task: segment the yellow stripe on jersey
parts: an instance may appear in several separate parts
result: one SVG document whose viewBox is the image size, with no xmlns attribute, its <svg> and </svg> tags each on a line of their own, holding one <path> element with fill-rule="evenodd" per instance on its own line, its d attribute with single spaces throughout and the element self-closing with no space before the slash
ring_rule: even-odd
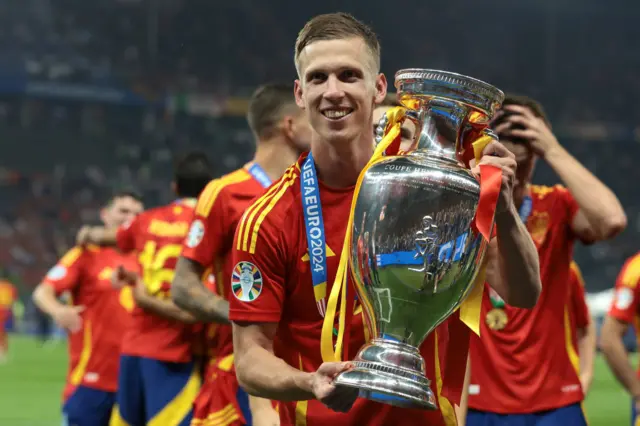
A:
<svg viewBox="0 0 640 426">
<path fill-rule="evenodd" d="M 434 348 L 435 346 L 434 355 L 435 367 L 436 385 L 437 397 L 439 408 L 446 426 L 457 426 L 456 414 L 453 406 L 449 400 L 442 394 L 443 382 L 439 356 L 438 335 L 437 331 L 434 331 Z"/>
<path fill-rule="evenodd" d="M 633 288 L 637 287 L 637 286 L 640 281 L 640 254 L 634 256 L 630 262 L 626 265 L 622 274 L 621 281 L 622 284 L 628 287 Z"/>
<path fill-rule="evenodd" d="M 82 248 L 80 247 L 75 247 L 70 250 L 60 259 L 59 264 L 65 267 L 69 267 L 72 266 L 82 253 Z"/>
<path fill-rule="evenodd" d="M 218 179 L 216 179 L 208 183 L 200 196 L 196 205 L 196 214 L 207 218 L 220 192 L 223 188 L 231 184 L 239 183 L 251 179 L 251 176 L 243 169 L 239 169 Z"/>
<path fill-rule="evenodd" d="M 249 253 L 251 254 L 255 253 L 257 241 L 258 236 L 260 227 L 267 214 L 272 211 L 272 210 L 288 189 L 288 188 L 292 186 L 297 179 L 297 175 L 293 175 L 289 180 L 284 181 L 280 189 L 273 197 L 265 209 L 261 213 L 254 225 L 251 238 L 251 245 L 249 249 Z"/>
<path fill-rule="evenodd" d="M 581 271 L 579 267 L 575 261 L 572 261 L 570 265 L 571 270 L 575 273 L 576 276 L 581 287 L 584 287 L 585 285 L 583 277 Z"/>
<path fill-rule="evenodd" d="M 573 328 L 570 319 L 569 306 L 565 306 L 564 315 L 565 342 L 565 346 L 569 360 L 577 375 L 581 374 L 580 373 L 580 365 L 578 352 L 574 346 L 572 336 L 573 332 Z"/>
<path fill-rule="evenodd" d="M 159 426 L 176 425 L 180 424 L 191 411 L 193 402 L 199 392 L 201 385 L 201 378 L 198 370 L 198 364 L 196 363 L 188 380 L 182 390 L 155 415 L 147 422 L 147 426 Z"/>
<path fill-rule="evenodd" d="M 235 408 L 232 404 L 229 404 L 222 409 L 214 413 L 209 414 L 206 419 L 193 419 L 191 425 L 194 426 L 226 426 L 240 419 L 240 418 Z"/>
<path fill-rule="evenodd" d="M 250 234 L 251 225 L 256 215 L 264 206 L 264 205 L 275 197 L 283 187 L 284 183 L 296 178 L 291 176 L 295 173 L 295 167 L 290 167 L 285 172 L 280 180 L 277 184 L 271 186 L 267 192 L 259 198 L 246 210 L 241 219 L 238 226 L 236 248 L 237 250 L 248 251 L 248 245 Z M 272 206 L 269 211 L 273 208 Z"/>
<path fill-rule="evenodd" d="M 70 381 L 72 385 L 77 386 L 81 383 L 86 371 L 87 366 L 91 357 L 92 351 L 92 341 L 91 320 L 85 320 L 83 328 L 83 344 L 78 363 L 70 376 Z"/>
<path fill-rule="evenodd" d="M 296 402 L 295 411 L 295 426 L 307 426 L 308 401 L 304 400 L 305 401 L 300 401 Z M 300 371 L 304 371 L 302 361 L 301 355 L 299 353 L 299 367 Z"/>
</svg>

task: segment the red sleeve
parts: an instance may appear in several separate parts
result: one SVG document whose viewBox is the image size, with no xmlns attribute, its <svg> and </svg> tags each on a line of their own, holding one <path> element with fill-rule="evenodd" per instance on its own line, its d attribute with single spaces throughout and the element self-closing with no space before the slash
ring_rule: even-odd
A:
<svg viewBox="0 0 640 426">
<path fill-rule="evenodd" d="M 610 309 L 608 315 L 628 324 L 632 324 L 638 311 L 638 302 L 640 298 L 640 254 L 638 254 L 626 262 L 618 276 L 615 287 L 614 298 Z"/>
<path fill-rule="evenodd" d="M 136 235 L 139 235 L 138 231 L 141 227 L 140 223 L 142 219 L 143 215 L 138 215 L 130 221 L 120 226 L 117 231 L 116 238 L 116 244 L 120 251 L 124 253 L 128 253 L 136 249 Z"/>
<path fill-rule="evenodd" d="M 567 223 L 570 226 L 573 220 L 579 209 L 579 205 L 567 188 L 561 185 L 556 185 L 555 188 L 559 196 L 562 201 L 562 207 L 565 212 L 565 215 Z"/>
<path fill-rule="evenodd" d="M 61 258 L 56 265 L 51 268 L 43 280 L 43 284 L 48 285 L 53 287 L 57 296 L 68 290 L 72 290 L 78 285 L 82 273 L 83 249 L 79 247 L 74 247 Z"/>
<path fill-rule="evenodd" d="M 590 322 L 590 316 L 588 307 L 586 303 L 584 282 L 580 270 L 576 264 L 572 263 L 570 270 L 570 304 L 575 320 L 575 328 L 580 329 L 586 328 Z"/>
<path fill-rule="evenodd" d="M 232 250 L 233 269 L 230 284 L 233 297 L 229 296 L 230 308 L 230 320 L 238 322 L 267 322 L 272 323 L 280 321 L 285 295 L 285 281 L 284 277 L 285 263 L 282 247 L 283 238 L 279 238 L 281 228 L 272 222 L 271 215 L 265 217 L 263 222 L 256 228 L 253 222 L 249 223 L 254 216 L 249 213 L 253 211 L 253 206 L 248 209 L 237 227 Z"/>
<path fill-rule="evenodd" d="M 202 192 L 197 203 L 192 220 L 189 232 L 183 243 L 182 256 L 192 260 L 206 267 L 213 265 L 215 260 L 219 254 L 224 235 L 230 231 L 225 223 L 229 216 L 225 210 L 225 192 L 222 190 L 225 184 L 218 179 L 209 183 Z"/>
</svg>

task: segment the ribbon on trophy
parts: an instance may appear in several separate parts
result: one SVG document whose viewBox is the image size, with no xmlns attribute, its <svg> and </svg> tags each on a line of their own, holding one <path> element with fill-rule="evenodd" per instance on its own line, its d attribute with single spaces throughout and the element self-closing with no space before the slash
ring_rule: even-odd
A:
<svg viewBox="0 0 640 426">
<path fill-rule="evenodd" d="M 385 156 L 397 153 L 401 142 L 401 127 L 406 111 L 404 107 L 394 107 L 386 112 L 387 122 L 383 139 L 377 146 L 371 158 L 360 174 L 356 183 L 338 268 L 328 301 L 321 334 L 321 354 L 324 362 L 341 361 L 345 342 L 345 332 L 347 336 L 346 347 L 348 347 L 350 319 L 351 315 L 347 314 L 353 310 L 353 297 L 348 289 L 349 260 L 355 208 L 361 186 L 367 170 L 377 163 L 383 160 Z M 485 239 L 484 245 L 492 238 L 492 226 L 501 185 L 501 170 L 497 167 L 489 165 L 480 165 L 480 195 L 474 225 Z M 467 298 L 461 305 L 459 315 L 461 321 L 475 333 L 479 335 L 480 315 L 485 275 L 485 265 L 482 265 Z M 495 138 L 485 134 L 473 142 L 474 158 L 479 163 L 484 148 Z M 337 335 L 335 346 L 333 341 L 335 316 L 338 311 L 338 303 L 340 303 Z M 364 313 L 371 318 L 372 308 L 361 300 Z M 375 335 L 375 330 L 371 330 L 371 335 Z"/>
</svg>

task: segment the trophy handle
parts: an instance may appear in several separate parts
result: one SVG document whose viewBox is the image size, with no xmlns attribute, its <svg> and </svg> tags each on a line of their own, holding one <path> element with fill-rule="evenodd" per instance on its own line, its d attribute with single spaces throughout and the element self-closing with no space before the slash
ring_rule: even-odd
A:
<svg viewBox="0 0 640 426">
<path fill-rule="evenodd" d="M 399 120 L 395 120 L 391 123 L 386 111 L 382 116 L 378 123 L 375 133 L 375 141 L 374 148 L 378 146 L 386 135 L 389 130 L 394 125 L 399 122 L 401 124 L 407 119 L 411 120 L 417 126 L 419 126 L 419 113 L 415 110 L 404 107 L 395 107 L 403 110 L 404 112 Z M 417 135 L 414 135 L 414 140 L 411 146 L 410 150 L 414 149 L 416 144 L 417 139 Z"/>
</svg>

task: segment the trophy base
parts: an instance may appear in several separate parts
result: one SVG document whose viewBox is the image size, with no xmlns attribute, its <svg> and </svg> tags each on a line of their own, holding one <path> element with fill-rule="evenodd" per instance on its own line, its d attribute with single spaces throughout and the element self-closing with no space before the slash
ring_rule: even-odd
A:
<svg viewBox="0 0 640 426">
<path fill-rule="evenodd" d="M 436 398 L 430 387 L 430 381 L 424 376 L 424 361 L 418 351 L 412 346 L 383 339 L 375 339 L 363 347 L 352 362 L 355 368 L 339 374 L 334 380 L 335 385 L 358 388 L 360 392 L 359 396 L 370 400 L 404 408 L 409 408 L 431 410 L 437 410 Z"/>
</svg>

